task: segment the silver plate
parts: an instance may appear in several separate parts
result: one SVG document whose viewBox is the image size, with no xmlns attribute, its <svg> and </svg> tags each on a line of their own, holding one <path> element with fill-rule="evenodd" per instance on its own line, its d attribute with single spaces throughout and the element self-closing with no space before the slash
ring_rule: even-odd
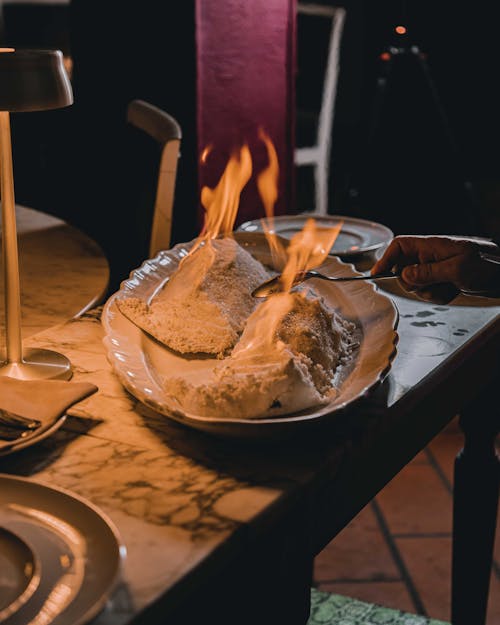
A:
<svg viewBox="0 0 500 625">
<path fill-rule="evenodd" d="M 147 336 L 120 312 L 116 303 L 118 298 L 137 297 L 147 302 L 157 295 L 177 268 L 180 261 L 188 252 L 193 242 L 175 245 L 170 251 L 163 251 L 155 258 L 147 261 L 122 284 L 120 290 L 107 301 L 103 309 L 102 320 L 105 331 L 104 343 L 110 363 L 123 386 L 142 403 L 165 416 L 193 428 L 224 436 L 266 438 L 287 433 L 294 429 L 316 424 L 331 417 L 333 413 L 345 407 L 364 395 L 385 376 L 395 355 L 397 311 L 390 298 L 378 292 L 373 282 L 358 281 L 338 284 L 311 280 L 317 290 L 340 314 L 356 323 L 360 339 L 360 346 L 353 359 L 339 374 L 340 387 L 337 397 L 328 404 L 295 414 L 263 419 L 214 419 L 184 412 L 174 398 L 167 396 L 161 387 L 161 380 L 172 371 L 178 374 L 180 370 L 198 371 L 201 376 L 208 360 L 187 359 L 169 350 Z M 255 257 L 265 264 L 272 265 L 270 254 L 264 234 L 235 233 L 236 240 Z M 353 267 L 332 256 L 322 265 L 321 270 L 334 275 L 351 275 L 356 273 Z"/>
<path fill-rule="evenodd" d="M 391 241 L 394 235 L 390 229 L 379 223 L 352 217 L 339 215 L 320 216 L 307 214 L 278 216 L 274 218 L 274 229 L 277 234 L 285 239 L 289 239 L 302 229 L 307 219 L 314 218 L 319 228 L 329 228 L 337 226 L 343 220 L 342 229 L 329 254 L 347 257 L 373 252 Z M 262 224 L 260 219 L 244 222 L 237 231 L 250 232 L 263 232 Z"/>
<path fill-rule="evenodd" d="M 0 624 L 17 612 L 32 596 L 40 583 L 40 562 L 27 542 L 15 533 L 8 529 L 0 526 Z"/>
<path fill-rule="evenodd" d="M 119 579 L 125 549 L 116 528 L 104 514 L 89 502 L 69 492 L 27 479 L 0 473 L 0 526 L 15 534 L 28 544 L 40 563 L 40 582 L 31 596 L 6 622 L 10 625 L 61 625 L 65 624 L 82 625 L 92 619 L 101 611 Z"/>
</svg>

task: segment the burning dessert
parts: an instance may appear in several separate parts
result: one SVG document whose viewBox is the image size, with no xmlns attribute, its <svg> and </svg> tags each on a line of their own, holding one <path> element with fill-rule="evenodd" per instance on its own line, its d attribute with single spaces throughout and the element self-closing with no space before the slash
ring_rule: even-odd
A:
<svg viewBox="0 0 500 625">
<path fill-rule="evenodd" d="M 240 419 L 258 418 L 288 414 L 329 402 L 336 396 L 334 379 L 339 366 L 347 360 L 354 347 L 354 324 L 343 319 L 320 298 L 308 291 L 280 294 L 272 297 L 258 307 L 249 317 L 243 334 L 228 358 L 215 364 L 210 375 L 200 379 L 198 375 L 167 378 L 164 382 L 165 391 L 176 399 L 186 413 L 208 417 Z"/>
<path fill-rule="evenodd" d="M 137 325 L 172 349 L 184 354 L 200 352 L 222 356 L 233 348 L 242 332 L 247 319 L 256 306 L 256 301 L 250 293 L 272 274 L 231 238 L 209 240 L 184 259 L 163 290 L 153 300 L 150 305 L 137 298 L 127 298 L 117 302 L 121 312 Z"/>
<path fill-rule="evenodd" d="M 160 293 L 149 303 L 133 298 L 116 300 L 120 311 L 137 325 L 180 354 L 184 361 L 194 365 L 170 372 L 162 381 L 167 403 L 189 414 L 209 418 L 237 418 L 248 419 L 288 414 L 329 402 L 336 394 L 335 377 L 354 349 L 354 324 L 344 319 L 310 289 L 302 287 L 290 292 L 297 273 L 319 266 L 327 256 L 341 227 L 317 229 L 314 220 L 308 220 L 302 232 L 296 234 L 285 248 L 273 232 L 271 214 L 277 195 L 278 158 L 268 137 L 261 134 L 269 154 L 269 167 L 258 175 L 257 185 L 265 207 L 269 226 L 266 232 L 275 267 L 283 269 L 280 280 L 283 292 L 262 301 L 252 298 L 252 291 L 271 276 L 270 272 L 228 235 L 233 229 L 241 191 L 253 172 L 251 158 L 247 145 L 232 156 L 216 188 L 203 187 L 201 197 L 206 212 L 205 225 L 199 239 Z M 200 359 L 199 352 L 212 355 L 213 359 Z"/>
</svg>

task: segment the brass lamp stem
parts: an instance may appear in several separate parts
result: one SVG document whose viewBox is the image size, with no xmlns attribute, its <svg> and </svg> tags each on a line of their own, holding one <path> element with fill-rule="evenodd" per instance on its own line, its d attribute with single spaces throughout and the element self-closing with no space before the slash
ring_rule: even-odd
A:
<svg viewBox="0 0 500 625">
<path fill-rule="evenodd" d="M 10 113 L 5 111 L 0 111 L 0 181 L 2 220 L 2 239 L 5 295 L 6 345 L 7 363 L 22 363 L 21 313 L 19 265 L 13 173 L 10 122 Z"/>
</svg>

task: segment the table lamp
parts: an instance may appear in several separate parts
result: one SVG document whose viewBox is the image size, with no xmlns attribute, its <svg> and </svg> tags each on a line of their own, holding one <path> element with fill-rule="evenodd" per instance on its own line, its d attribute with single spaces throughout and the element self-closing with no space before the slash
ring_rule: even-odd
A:
<svg viewBox="0 0 500 625">
<path fill-rule="evenodd" d="M 59 108 L 72 104 L 73 100 L 72 88 L 64 67 L 62 53 L 58 50 L 16 50 L 12 48 L 0 48 L 0 181 L 2 224 L 3 272 L 4 270 L 6 350 L 4 360 L 0 360 L 0 375 L 29 380 L 40 379 L 69 379 L 72 374 L 70 361 L 63 355 L 46 349 L 28 349 L 23 351 L 21 329 L 20 282 L 11 141 L 10 122 L 10 112 L 25 112 Z"/>
</svg>

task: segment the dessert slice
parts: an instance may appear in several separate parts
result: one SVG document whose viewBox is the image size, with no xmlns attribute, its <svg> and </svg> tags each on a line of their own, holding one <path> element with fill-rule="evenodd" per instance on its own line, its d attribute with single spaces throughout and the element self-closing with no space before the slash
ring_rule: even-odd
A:
<svg viewBox="0 0 500 625">
<path fill-rule="evenodd" d="M 336 391 L 334 380 L 338 368 L 348 359 L 356 345 L 354 336 L 355 326 L 328 307 L 321 298 L 304 292 L 279 294 L 267 300 L 249 317 L 245 330 L 230 356 L 214 366 L 209 375 L 200 377 L 197 371 L 183 376 L 170 376 L 164 380 L 164 388 L 167 394 L 174 398 L 186 413 L 204 417 L 241 419 L 258 418 L 288 414 L 326 403 L 335 397 Z"/>
<path fill-rule="evenodd" d="M 172 349 L 184 354 L 201 352 L 221 356 L 225 354 L 235 345 L 249 316 L 257 304 L 251 293 L 262 282 L 270 277 L 270 273 L 232 238 L 222 238 L 208 241 L 183 260 L 164 288 L 149 305 L 138 298 L 117 299 L 119 310 L 134 323 Z"/>
</svg>

